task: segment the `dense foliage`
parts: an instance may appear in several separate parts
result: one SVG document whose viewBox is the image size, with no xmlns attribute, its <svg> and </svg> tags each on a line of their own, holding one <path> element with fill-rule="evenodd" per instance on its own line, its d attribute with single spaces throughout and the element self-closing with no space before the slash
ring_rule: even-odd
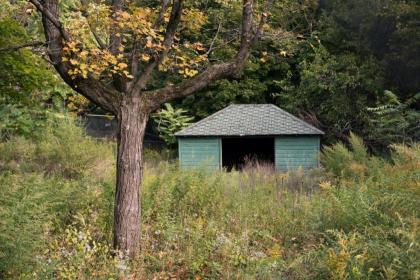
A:
<svg viewBox="0 0 420 280">
<path fill-rule="evenodd" d="M 351 130 L 362 136 L 371 150 L 380 151 L 392 143 L 418 140 L 419 123 L 420 55 L 419 31 L 420 5 L 418 1 L 399 1 L 393 0 L 379 1 L 341 1 L 337 0 L 296 2 L 287 0 L 275 5 L 271 12 L 271 26 L 253 54 L 242 76 L 232 79 L 218 81 L 199 93 L 174 103 L 175 108 L 187 109 L 196 121 L 232 103 L 275 103 L 327 132 L 324 142 L 333 143 L 338 139 L 345 140 Z M 77 97 L 56 78 L 40 56 L 45 58 L 45 51 L 41 45 L 35 48 L 36 56 L 26 48 L 17 51 L 3 50 L 32 40 L 41 41 L 39 17 L 25 0 L 12 2 L 2 0 L 0 4 L 3 8 L 0 18 L 1 37 L 0 42 L 0 109 L 3 115 L 13 110 L 9 115 L 17 114 L 22 123 L 26 114 L 9 107 L 11 103 L 37 104 L 50 103 L 51 95 L 64 97 L 70 110 L 74 111 L 97 110 L 94 106 L 87 105 L 86 100 Z M 196 1 L 190 8 L 205 6 L 207 16 L 203 19 L 201 14 L 185 16 L 194 18 L 202 27 L 200 33 L 191 26 L 184 30 L 185 41 L 200 41 L 208 53 L 208 62 L 223 60 L 233 54 L 237 44 L 229 27 L 240 23 L 240 10 L 235 1 Z M 179 73 L 172 77 L 170 71 L 160 73 L 153 82 L 152 88 L 161 87 L 165 80 L 176 82 L 180 80 Z M 66 16 L 72 18 L 81 16 L 75 10 L 76 2 L 66 1 L 62 8 Z M 395 106 L 397 101 L 400 106 L 391 111 L 387 110 L 379 113 L 370 109 Z M 155 1 L 142 1 L 153 7 Z M 85 29 L 81 26 L 78 34 L 82 36 Z"/>
<path fill-rule="evenodd" d="M 6 279 L 115 279 L 121 276 L 138 279 L 213 279 L 228 278 L 271 279 L 275 278 L 296 279 L 417 279 L 420 273 L 419 236 L 419 206 L 420 150 L 418 144 L 393 146 L 392 163 L 369 155 L 361 139 L 352 134 L 350 149 L 341 144 L 326 148 L 322 159 L 325 169 L 310 172 L 274 173 L 263 166 L 250 167 L 242 173 L 208 173 L 204 170 L 192 171 L 180 171 L 176 166 L 165 161 L 156 164 L 156 155 L 148 152 L 142 203 L 143 207 L 142 218 L 144 222 L 141 257 L 131 262 L 111 251 L 113 193 L 114 143 L 102 143 L 84 136 L 81 128 L 74 125 L 71 119 L 56 116 L 49 118 L 48 124 L 40 129 L 40 134 L 29 138 L 15 137 L 0 144 L 0 277 Z"/>
<path fill-rule="evenodd" d="M 235 79 L 219 81 L 205 90 L 180 102 L 180 106 L 191 110 L 199 119 L 224 107 L 230 103 L 274 103 L 294 113 L 324 130 L 327 134 L 325 141 L 331 143 L 338 139 L 345 140 L 350 131 L 356 132 L 366 140 L 370 148 L 381 150 L 393 142 L 418 140 L 419 123 L 418 119 L 419 100 L 415 98 L 420 88 L 419 30 L 420 6 L 419 1 L 357 1 L 328 1 L 305 1 L 298 4 L 294 1 L 285 1 L 281 8 L 274 11 L 276 22 L 286 30 L 294 30 L 297 35 L 291 36 L 288 32 L 267 38 L 260 45 L 242 77 Z M 397 114 L 373 114 L 368 108 L 392 105 L 388 97 L 390 91 L 403 104 L 408 104 Z M 410 127 L 413 129 L 399 129 L 402 127 Z"/>
</svg>

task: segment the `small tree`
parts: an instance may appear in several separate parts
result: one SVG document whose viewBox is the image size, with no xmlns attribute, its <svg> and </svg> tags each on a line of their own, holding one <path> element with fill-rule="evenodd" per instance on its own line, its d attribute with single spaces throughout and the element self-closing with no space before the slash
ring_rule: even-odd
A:
<svg viewBox="0 0 420 280">
<path fill-rule="evenodd" d="M 161 138 L 166 142 L 166 144 L 171 146 L 176 143 L 175 133 L 186 127 L 191 124 L 191 121 L 195 118 L 185 115 L 188 111 L 181 108 L 174 109 L 171 104 L 167 103 L 163 105 L 166 107 L 152 116 L 152 117 L 157 124 L 159 133 Z"/>
<path fill-rule="evenodd" d="M 208 60 L 208 52 L 200 41 L 189 42 L 190 37 L 184 37 L 188 31 L 200 29 L 206 21 L 205 11 L 201 10 L 200 1 L 169 0 L 155 1 L 128 1 L 120 0 L 71 2 L 75 6 L 70 12 L 60 14 L 60 6 L 58 0 L 28 0 L 41 12 L 49 59 L 58 73 L 69 86 L 105 110 L 114 114 L 118 119 L 116 193 L 114 215 L 114 247 L 133 257 L 138 252 L 140 236 L 140 186 L 142 181 L 143 159 L 143 137 L 149 115 L 163 104 L 173 99 L 189 95 L 205 87 L 217 79 L 234 75 L 242 70 L 253 46 L 259 38 L 266 23 L 269 4 L 261 5 L 259 20 L 254 21 L 254 15 L 257 11 L 257 1 L 245 0 L 237 7 L 242 6 L 242 23 L 239 34 L 238 52 L 232 58 L 212 65 Z M 162 82 L 160 79 L 165 71 L 179 73 L 181 77 Z M 217 1 L 216 5 L 237 5 L 240 1 Z"/>
<path fill-rule="evenodd" d="M 370 114 L 369 124 L 368 129 L 369 129 L 370 141 L 378 146 L 383 145 L 381 148 L 387 148 L 394 143 L 408 143 L 420 139 L 420 113 L 414 109 L 416 104 L 418 104 L 420 100 L 420 93 L 415 94 L 414 96 L 403 103 L 401 103 L 399 99 L 393 92 L 386 90 L 381 100 L 377 105 L 379 106 L 367 108 L 367 110 Z"/>
</svg>

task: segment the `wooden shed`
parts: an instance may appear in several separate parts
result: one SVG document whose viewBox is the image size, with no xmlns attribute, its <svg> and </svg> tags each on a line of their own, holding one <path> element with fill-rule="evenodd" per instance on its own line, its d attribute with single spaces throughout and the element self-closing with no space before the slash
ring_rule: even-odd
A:
<svg viewBox="0 0 420 280">
<path fill-rule="evenodd" d="M 191 125 L 175 134 L 178 140 L 179 160 L 181 168 L 192 168 L 204 166 L 213 169 L 225 168 L 229 170 L 233 168 L 240 169 L 247 159 L 263 161 L 271 163 L 279 170 L 294 170 L 299 167 L 313 168 L 319 165 L 318 156 L 320 149 L 320 138 L 324 133 L 320 130 L 274 105 L 270 104 L 249 104 L 245 105 L 231 105 L 198 122 Z"/>
</svg>

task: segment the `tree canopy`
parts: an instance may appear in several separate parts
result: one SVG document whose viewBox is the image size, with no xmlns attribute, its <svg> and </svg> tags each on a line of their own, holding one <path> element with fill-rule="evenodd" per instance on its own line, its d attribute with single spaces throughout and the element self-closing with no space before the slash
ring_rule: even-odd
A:
<svg viewBox="0 0 420 280">
<path fill-rule="evenodd" d="M 405 110 L 411 115 L 418 111 L 418 102 L 413 99 L 420 89 L 420 45 L 418 26 L 420 8 L 418 1 L 349 1 L 328 0 L 324 1 L 280 1 L 271 9 L 270 30 L 252 53 L 242 76 L 218 81 L 195 94 L 172 104 L 187 110 L 198 120 L 232 103 L 274 103 L 317 125 L 327 132 L 326 142 L 333 142 L 338 138 L 344 140 L 351 130 L 364 137 L 370 148 L 384 149 L 390 141 L 377 141 L 374 123 L 393 123 L 399 121 L 389 114 L 380 117 L 367 109 L 387 105 L 386 91 L 390 91 L 403 103 L 409 103 Z M 160 67 L 161 71 L 153 73 L 153 78 L 148 84 L 148 89 L 157 89 L 167 84 L 176 83 L 195 75 L 207 65 L 232 56 L 238 46 L 237 37 L 229 28 L 239 24 L 241 17 L 238 1 L 195 1 L 188 3 L 174 51 Z M 109 40 L 110 22 L 101 21 L 109 11 L 105 2 L 65 1 L 60 4 L 64 12 L 62 16 L 66 27 L 75 26 L 73 35 L 87 44 L 73 59 L 73 75 L 83 75 L 99 73 L 118 75 L 129 80 L 131 76 L 126 59 L 101 51 L 100 44 Z M 36 100 L 45 100 L 47 84 L 61 93 L 65 88 L 55 86 L 59 82 L 47 64 L 27 48 L 19 51 L 1 51 L 1 93 L 3 98 L 28 98 L 34 96 L 43 97 Z M 1 20 L 2 35 L 0 49 L 34 42 L 42 43 L 39 16 L 26 1 L 2 2 L 3 10 Z M 136 9 L 134 3 L 130 8 L 133 12 L 120 14 L 118 21 L 127 28 L 125 34 L 118 34 L 126 44 L 136 36 L 145 35 L 141 45 L 146 51 L 141 58 L 146 64 L 158 52 L 162 41 L 162 34 L 147 25 L 140 27 L 150 19 L 157 16 L 157 1 L 140 1 L 146 8 Z M 94 108 L 80 105 L 83 101 L 67 90 L 65 95 L 72 109 L 81 108 Z M 419 137 L 410 132 L 402 137 L 395 131 L 395 139 L 415 139 Z M 36 54 L 46 54 L 42 45 L 36 45 L 34 50 Z M 412 117 L 408 124 L 413 132 L 418 124 Z M 97 52 L 96 56 L 87 56 L 87 52 Z M 161 20 L 168 20 L 168 11 Z M 141 64 L 138 71 L 143 71 Z"/>
</svg>

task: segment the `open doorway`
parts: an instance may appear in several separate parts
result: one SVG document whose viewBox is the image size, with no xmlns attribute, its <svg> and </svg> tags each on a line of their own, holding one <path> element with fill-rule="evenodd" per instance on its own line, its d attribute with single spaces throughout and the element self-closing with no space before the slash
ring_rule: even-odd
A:
<svg viewBox="0 0 420 280">
<path fill-rule="evenodd" d="M 222 165 L 227 171 L 231 171 L 233 169 L 240 170 L 250 161 L 257 161 L 275 165 L 274 164 L 274 137 L 266 137 L 262 138 L 258 137 L 246 137 L 248 138 L 240 137 L 236 137 L 234 138 L 222 138 Z"/>
</svg>

